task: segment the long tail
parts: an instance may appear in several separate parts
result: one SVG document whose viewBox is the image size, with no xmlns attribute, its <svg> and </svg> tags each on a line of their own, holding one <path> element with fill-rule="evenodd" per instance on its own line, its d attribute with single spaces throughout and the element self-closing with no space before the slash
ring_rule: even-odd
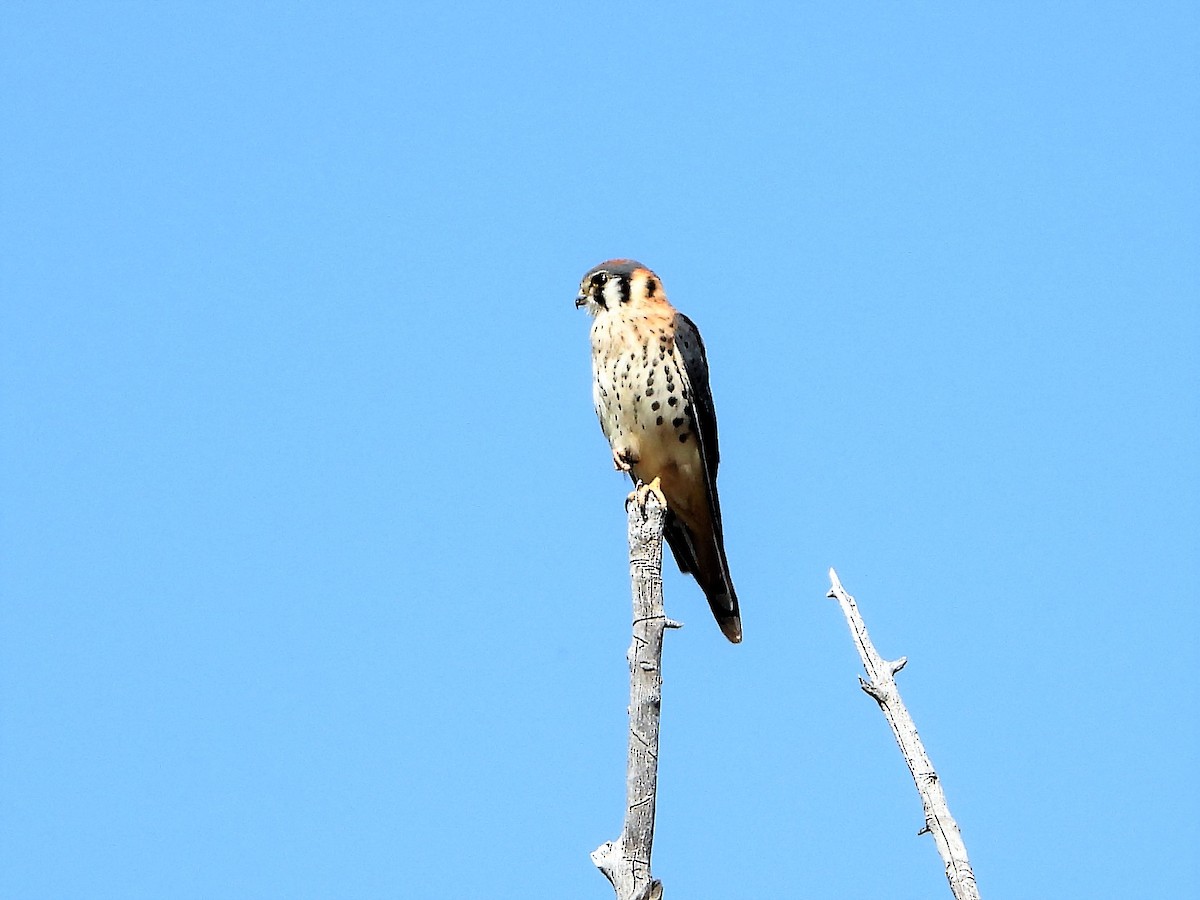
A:
<svg viewBox="0 0 1200 900">
<path fill-rule="evenodd" d="M 719 627 L 728 640 L 734 644 L 742 641 L 742 630 L 738 600 L 731 578 L 721 535 L 711 528 L 707 534 L 699 538 L 669 509 L 663 531 L 681 571 L 693 575 L 704 593 Z"/>
</svg>

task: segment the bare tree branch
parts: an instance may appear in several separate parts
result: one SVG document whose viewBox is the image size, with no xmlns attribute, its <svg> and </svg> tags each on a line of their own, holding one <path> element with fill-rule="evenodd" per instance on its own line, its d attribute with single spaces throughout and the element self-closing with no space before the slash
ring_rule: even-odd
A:
<svg viewBox="0 0 1200 900">
<path fill-rule="evenodd" d="M 911 773 L 922 801 L 926 824 L 921 833 L 929 832 L 933 835 L 937 849 L 945 865 L 946 875 L 955 900 L 979 900 L 980 895 L 959 829 L 949 810 L 941 784 L 921 741 L 914 723 L 901 698 L 894 677 L 907 663 L 905 656 L 893 661 L 884 660 L 875 649 L 854 600 L 842 586 L 835 570 L 831 568 L 828 573 L 832 584 L 828 597 L 837 599 L 849 625 L 869 680 L 859 679 L 861 688 L 878 703 L 892 730 Z"/>
<path fill-rule="evenodd" d="M 644 511 L 636 500 L 627 504 L 633 608 L 633 639 L 627 655 L 630 668 L 630 721 L 627 775 L 627 798 L 624 825 L 620 839 L 604 843 L 590 855 L 594 863 L 612 884 L 618 900 L 660 900 L 663 886 L 650 875 L 656 798 L 661 690 L 661 663 L 664 629 L 679 625 L 666 619 L 663 608 L 661 570 L 664 509 L 652 492 L 647 494 Z"/>
</svg>

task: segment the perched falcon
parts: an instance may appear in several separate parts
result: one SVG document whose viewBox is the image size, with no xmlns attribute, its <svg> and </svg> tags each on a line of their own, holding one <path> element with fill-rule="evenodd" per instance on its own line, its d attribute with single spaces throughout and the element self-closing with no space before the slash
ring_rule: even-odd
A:
<svg viewBox="0 0 1200 900">
<path fill-rule="evenodd" d="M 742 640 L 739 606 L 726 559 L 716 482 L 719 457 L 717 428 L 704 345 L 693 322 L 670 305 L 658 275 L 636 261 L 620 259 L 602 263 L 584 274 L 575 306 L 585 307 L 594 320 L 591 330 L 594 405 L 603 431 L 611 446 L 614 465 L 662 497 L 667 508 L 664 533 L 681 571 L 692 574 L 703 591 L 722 632 L 734 644 Z"/>
</svg>

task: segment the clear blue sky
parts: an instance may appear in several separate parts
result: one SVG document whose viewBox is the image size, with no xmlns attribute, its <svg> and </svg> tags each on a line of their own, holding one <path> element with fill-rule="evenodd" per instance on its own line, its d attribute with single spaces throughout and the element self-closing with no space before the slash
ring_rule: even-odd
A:
<svg viewBox="0 0 1200 900">
<path fill-rule="evenodd" d="M 858 661 L 836 604 L 823 598 L 831 564 L 858 599 L 882 653 L 911 658 L 900 683 L 960 821 L 985 897 L 1165 898 L 1200 890 L 1197 550 L 1200 536 L 1200 14 L 1195 3 L 622 5 L 10 3 L 0 12 L 0 404 L 0 896 L 18 898 L 611 897 L 587 853 L 619 832 L 623 803 L 628 605 L 623 494 L 591 408 L 586 316 L 572 305 L 580 274 L 608 256 L 634 256 L 656 269 L 707 340 L 722 439 L 721 497 L 747 640 L 736 648 L 721 639 L 693 582 L 667 572 L 667 612 L 688 624 L 668 642 L 656 872 L 676 898 L 949 896 L 911 782 L 876 707 L 857 688 Z"/>
</svg>

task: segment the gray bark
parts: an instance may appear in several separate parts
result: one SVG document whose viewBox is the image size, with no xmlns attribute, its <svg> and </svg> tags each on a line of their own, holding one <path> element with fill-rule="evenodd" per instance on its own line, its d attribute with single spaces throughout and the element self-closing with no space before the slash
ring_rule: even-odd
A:
<svg viewBox="0 0 1200 900">
<path fill-rule="evenodd" d="M 907 663 L 905 656 L 893 661 L 884 660 L 873 645 L 853 597 L 845 591 L 832 567 L 828 572 L 832 585 L 828 596 L 838 601 L 849 625 L 869 680 L 859 678 L 861 688 L 878 703 L 893 732 L 921 797 L 926 824 L 920 833 L 931 833 L 944 864 L 946 876 L 955 900 L 979 900 L 980 896 L 959 829 L 950 812 L 941 783 L 924 748 L 914 723 L 901 698 L 894 677 Z"/>
<path fill-rule="evenodd" d="M 653 493 L 647 493 L 644 511 L 636 500 L 627 503 L 633 608 L 633 637 L 627 656 L 630 669 L 629 733 L 625 820 L 620 839 L 604 843 L 591 854 L 592 860 L 613 885 L 618 900 L 655 900 L 662 897 L 662 885 L 651 876 L 651 853 L 654 834 L 661 690 L 661 663 L 664 629 L 679 625 L 666 619 L 663 608 L 661 570 L 664 509 Z"/>
</svg>

